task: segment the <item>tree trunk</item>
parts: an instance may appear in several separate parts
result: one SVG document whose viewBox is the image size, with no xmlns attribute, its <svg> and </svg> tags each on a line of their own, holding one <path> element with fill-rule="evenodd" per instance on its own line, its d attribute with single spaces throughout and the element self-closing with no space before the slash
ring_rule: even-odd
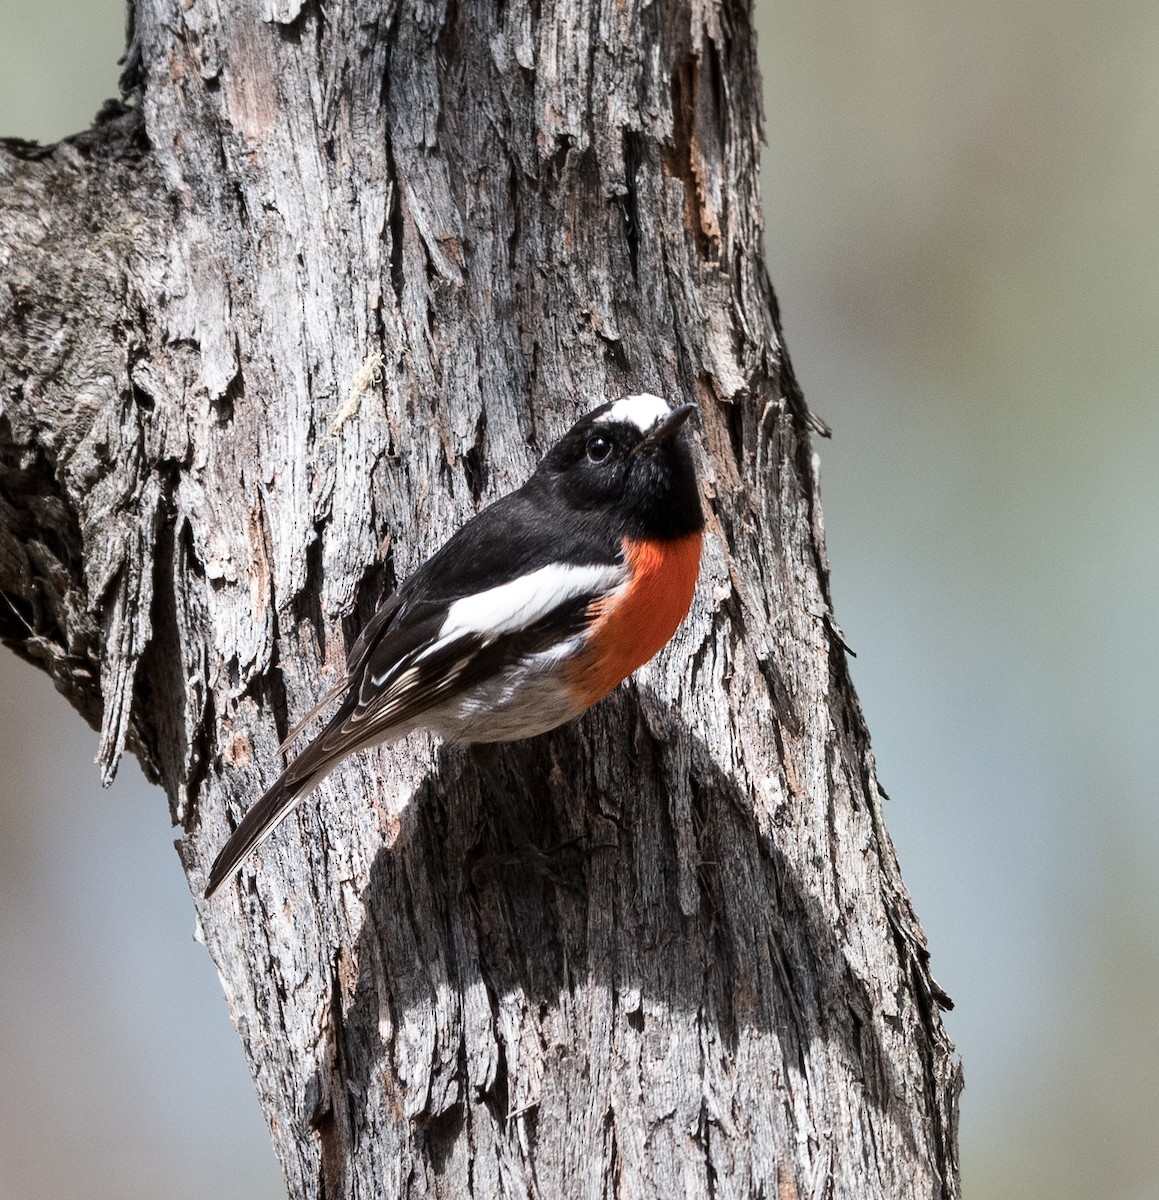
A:
<svg viewBox="0 0 1159 1200">
<path fill-rule="evenodd" d="M 167 791 L 206 946 L 217 965 L 293 1197 L 956 1197 L 959 1068 L 941 1022 L 924 942 L 885 830 L 871 752 L 830 605 L 814 459 L 762 258 L 757 172 L 761 107 L 749 10 L 735 0 L 451 2 L 134 0 L 126 80 L 137 106 L 109 108 L 93 130 L 48 150 L 8 142 L 0 151 L 0 635 L 46 671 L 100 732 L 99 761 L 107 778 L 127 745 Z M 701 405 L 697 458 L 710 525 L 693 614 L 665 653 L 577 723 L 499 753 L 532 842 L 559 851 L 543 871 L 512 855 L 471 756 L 422 735 L 354 759 L 327 782 L 210 903 L 199 900 L 208 865 L 236 819 L 278 774 L 281 737 L 341 675 L 347 644 L 380 599 L 483 503 L 523 481 L 543 448 L 596 400 L 643 389 Z"/>
</svg>

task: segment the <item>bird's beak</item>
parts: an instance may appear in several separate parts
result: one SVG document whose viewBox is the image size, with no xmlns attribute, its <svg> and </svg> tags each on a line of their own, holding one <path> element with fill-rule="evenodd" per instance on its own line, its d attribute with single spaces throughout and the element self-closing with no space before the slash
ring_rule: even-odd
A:
<svg viewBox="0 0 1159 1200">
<path fill-rule="evenodd" d="M 673 410 L 648 432 L 640 445 L 658 445 L 670 441 L 678 432 L 689 416 L 697 410 L 697 406 L 693 404 L 685 404 Z"/>
</svg>

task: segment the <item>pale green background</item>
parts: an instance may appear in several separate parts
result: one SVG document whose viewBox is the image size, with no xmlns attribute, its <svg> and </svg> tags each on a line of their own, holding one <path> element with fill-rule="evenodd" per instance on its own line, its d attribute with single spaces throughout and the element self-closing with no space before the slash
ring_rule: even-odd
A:
<svg viewBox="0 0 1159 1200">
<path fill-rule="evenodd" d="M 868 5 L 762 0 L 759 13 L 769 139 L 764 175 L 769 257 L 798 374 L 813 406 L 837 431 L 819 448 L 837 615 L 859 656 L 853 664 L 890 801 L 886 814 L 932 946 L 934 973 L 959 1004 L 947 1020 L 966 1062 L 961 1148 L 967 1200 L 1159 1200 L 1159 817 L 1155 805 L 1159 440 L 1159 6 L 1148 3 L 921 3 L 903 0 Z M 0 1197 L 230 1198 L 280 1196 L 280 1181 L 211 965 L 191 938 L 193 915 L 162 801 L 127 763 L 110 793 L 96 788 L 95 738 L 33 670 L 0 654 Z M 82 127 L 115 87 L 123 14 L 116 0 L 0 2 L 0 132 L 50 140 Z"/>
</svg>

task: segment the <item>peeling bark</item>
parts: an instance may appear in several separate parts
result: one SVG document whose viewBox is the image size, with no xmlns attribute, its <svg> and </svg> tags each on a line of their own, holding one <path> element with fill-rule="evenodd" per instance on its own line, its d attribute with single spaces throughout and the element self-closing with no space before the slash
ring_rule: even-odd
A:
<svg viewBox="0 0 1159 1200">
<path fill-rule="evenodd" d="M 348 643 L 382 596 L 481 504 L 521 482 L 544 447 L 595 400 L 641 389 L 698 402 L 709 535 L 693 614 L 666 652 L 578 723 L 501 751 L 497 763 L 535 845 L 561 849 L 546 872 L 514 859 L 472 758 L 420 735 L 339 770 L 197 917 L 246 1049 L 291 1196 L 957 1197 L 957 1062 L 941 1023 L 926 948 L 885 829 L 871 751 L 831 608 L 808 413 L 792 375 L 762 257 L 757 172 L 760 104 L 749 11 L 735 2 L 465 4 L 200 0 L 174 8 L 135 0 L 127 76 L 135 107 L 110 106 L 94 129 L 48 150 L 8 141 L 0 156 L 0 638 L 43 668 L 99 732 L 104 778 L 128 746 L 167 791 L 194 897 L 231 824 L 277 775 L 280 738 L 339 677 Z"/>
</svg>

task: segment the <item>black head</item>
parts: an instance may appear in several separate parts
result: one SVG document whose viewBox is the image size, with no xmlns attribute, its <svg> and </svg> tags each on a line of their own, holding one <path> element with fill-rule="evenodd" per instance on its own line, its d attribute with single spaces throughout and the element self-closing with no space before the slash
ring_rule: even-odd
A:
<svg viewBox="0 0 1159 1200">
<path fill-rule="evenodd" d="M 539 482 L 551 488 L 559 500 L 575 511 L 614 516 L 626 536 L 676 539 L 704 528 L 692 458 L 680 430 L 696 406 L 686 405 L 672 410 L 662 399 L 651 395 L 633 395 L 602 405 L 578 421 L 566 435 L 550 449 L 535 472 Z"/>
</svg>

